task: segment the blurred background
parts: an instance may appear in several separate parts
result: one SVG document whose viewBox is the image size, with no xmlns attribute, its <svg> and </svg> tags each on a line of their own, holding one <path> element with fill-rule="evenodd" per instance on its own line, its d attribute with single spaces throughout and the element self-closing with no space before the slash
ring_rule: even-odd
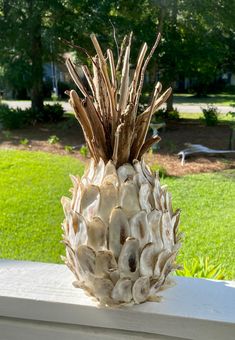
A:
<svg viewBox="0 0 235 340">
<path fill-rule="evenodd" d="M 64 220 L 60 199 L 62 195 L 67 195 L 70 185 L 69 173 L 82 176 L 85 167 L 89 161 L 89 155 L 80 126 L 73 116 L 65 91 L 75 87 L 65 66 L 65 60 L 70 56 L 82 78 L 81 64 L 91 65 L 88 55 L 94 56 L 95 52 L 90 41 L 90 34 L 95 33 L 104 52 L 111 47 L 117 60 L 123 37 L 133 30 L 133 40 L 131 56 L 131 69 L 135 67 L 140 47 L 146 41 L 150 49 L 159 31 L 163 37 L 147 69 L 141 101 L 140 112 L 149 101 L 154 84 L 161 80 L 164 90 L 171 85 L 173 92 L 164 107 L 155 113 L 149 133 L 159 133 L 163 140 L 146 154 L 146 160 L 153 170 L 158 170 L 163 183 L 168 185 L 173 197 L 174 207 L 182 208 L 181 230 L 186 234 L 178 261 L 184 264 L 185 270 L 177 275 L 231 279 L 235 279 L 235 260 L 234 256 L 235 242 L 235 161 L 234 157 L 235 141 L 235 0 L 71 0 L 0 0 L 0 212 L 0 258 L 54 262 L 59 262 L 65 248 L 59 243 L 61 237 L 60 223 Z M 178 153 L 188 147 L 185 142 L 209 148 L 209 152 L 194 153 L 188 156 L 184 165 L 180 162 Z"/>
<path fill-rule="evenodd" d="M 122 0 L 117 1 L 108 0 L 94 1 L 90 0 L 68 1 L 51 0 L 47 1 L 33 0 L 22 1 L 12 0 L 0 0 L 0 42 L 1 46 L 0 63 L 0 89 L 5 99 L 16 99 L 20 100 L 31 99 L 33 107 L 38 110 L 42 108 L 42 99 L 50 99 L 52 95 L 64 98 L 64 90 L 71 87 L 70 80 L 64 64 L 64 58 L 70 54 L 78 63 L 87 59 L 85 53 L 70 46 L 77 45 L 84 47 L 90 54 L 94 53 L 90 43 L 90 33 L 95 32 L 104 49 L 111 46 L 117 53 L 116 42 L 120 45 L 123 37 L 126 33 L 133 31 L 134 35 L 132 54 L 132 61 L 135 62 L 141 43 L 146 41 L 151 47 L 158 31 L 162 33 L 162 39 L 157 55 L 152 60 L 146 78 L 146 87 L 151 87 L 159 78 L 166 87 L 170 85 L 174 87 L 175 92 L 186 93 L 193 93 L 199 96 L 224 91 L 234 93 L 235 85 L 235 1 L 223 0 L 200 0 L 196 1 L 186 0 Z M 172 97 L 168 102 L 168 108 L 172 110 Z"/>
</svg>

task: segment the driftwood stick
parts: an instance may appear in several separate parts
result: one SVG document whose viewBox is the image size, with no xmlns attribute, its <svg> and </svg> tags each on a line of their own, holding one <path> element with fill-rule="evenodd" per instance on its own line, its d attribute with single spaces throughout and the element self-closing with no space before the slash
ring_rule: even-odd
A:
<svg viewBox="0 0 235 340">
<path fill-rule="evenodd" d="M 106 126 L 105 115 L 106 115 L 104 101 L 103 94 L 101 88 L 100 74 L 99 67 L 98 62 L 99 64 L 98 56 L 96 56 L 93 65 L 93 81 L 95 93 L 95 96 L 97 100 L 101 117 L 101 119 L 105 126 Z"/>
<path fill-rule="evenodd" d="M 153 136 L 144 143 L 139 153 L 138 160 L 141 160 L 142 157 L 148 150 L 153 144 L 157 143 L 162 139 L 158 136 Z"/>
<path fill-rule="evenodd" d="M 106 61 L 100 46 L 98 41 L 95 35 L 96 34 L 91 34 L 91 36 L 90 36 L 94 47 L 98 56 L 100 60 L 103 65 L 106 65 Z"/>
<path fill-rule="evenodd" d="M 116 30 L 114 25 L 111 20 L 109 20 L 112 26 L 113 30 L 113 37 L 116 45 L 117 51 L 117 56 L 119 59 L 119 48 L 116 35 Z"/>
<path fill-rule="evenodd" d="M 106 141 L 105 136 L 104 127 L 94 106 L 92 102 L 86 98 L 83 102 L 83 104 L 85 109 L 92 128 L 96 147 L 102 159 L 107 160 L 108 156 Z"/>
<path fill-rule="evenodd" d="M 83 105 L 81 100 L 76 92 L 77 91 L 71 90 L 70 93 L 70 98 L 75 109 L 76 116 L 78 116 L 80 120 L 86 131 L 86 132 L 90 139 L 93 139 L 93 133 L 91 125 L 87 115 L 87 113 Z"/>
<path fill-rule="evenodd" d="M 136 94 L 137 83 L 138 83 L 140 73 L 141 69 L 147 49 L 148 48 L 146 43 L 144 43 L 141 49 L 137 60 L 137 65 L 134 74 L 130 89 L 130 101 L 133 102 L 134 102 Z"/>
<path fill-rule="evenodd" d="M 145 61 L 140 74 L 140 80 L 135 101 L 135 104 L 136 110 L 135 114 L 137 114 L 138 105 L 140 96 L 141 94 L 144 81 L 144 75 L 149 62 L 153 55 L 160 41 L 161 35 L 162 34 L 158 33 L 156 40 L 152 48 Z"/>
<path fill-rule="evenodd" d="M 92 76 L 91 76 L 89 68 L 88 69 L 87 65 L 82 65 L 82 69 L 88 83 L 91 90 L 92 94 L 94 98 L 95 100 L 96 98 L 95 88 L 92 78 Z"/>
<path fill-rule="evenodd" d="M 76 45 L 63 38 L 59 38 L 59 40 L 60 40 L 67 45 L 74 48 L 79 50 L 84 53 L 87 57 L 89 59 L 93 62 L 93 59 L 92 58 L 86 49 L 78 45 Z"/>
<path fill-rule="evenodd" d="M 99 159 L 99 157 L 97 151 L 94 147 L 91 142 L 94 138 L 93 131 L 90 123 L 87 117 L 87 114 L 78 95 L 77 95 L 76 91 L 72 90 L 71 92 L 70 90 L 70 102 L 75 111 L 75 115 L 79 122 L 83 130 L 84 135 L 90 152 L 92 157 L 94 158 L 97 163 Z"/>
<path fill-rule="evenodd" d="M 68 58 L 66 61 L 66 65 L 71 76 L 77 86 L 81 92 L 84 96 L 88 96 L 88 93 L 81 81 L 79 76 L 76 70 L 75 66 L 71 60 L 71 59 Z"/>
<path fill-rule="evenodd" d="M 130 155 L 131 142 L 133 133 L 134 132 L 135 122 L 132 112 L 134 107 L 133 103 L 129 103 L 126 108 L 125 112 L 121 116 L 121 120 L 123 124 L 123 128 L 121 129 L 120 138 L 118 149 L 118 163 L 121 164 L 128 162 Z"/>
<path fill-rule="evenodd" d="M 145 141 L 146 136 L 148 131 L 149 125 L 151 120 L 154 107 L 155 100 L 159 93 L 159 91 L 161 88 L 161 87 L 158 82 L 155 87 L 155 89 L 150 107 L 150 109 L 144 120 L 142 120 L 139 131 L 138 130 L 139 133 L 135 136 L 137 136 L 135 140 L 133 142 L 131 149 L 131 158 L 134 159 L 138 159 L 139 155 L 139 153 Z M 136 124 L 138 127 L 137 123 Z"/>
<path fill-rule="evenodd" d="M 107 52 L 108 59 L 109 61 L 111 77 L 112 83 L 112 87 L 116 90 L 117 85 L 116 78 L 116 71 L 115 66 L 114 59 L 113 55 L 112 50 L 108 49 Z"/>
<path fill-rule="evenodd" d="M 166 101 L 169 97 L 172 91 L 172 88 L 168 88 L 159 98 L 155 100 L 154 106 L 152 111 L 152 115 L 156 112 L 161 105 L 166 102 Z M 150 110 L 151 110 L 151 104 L 143 113 L 137 116 L 136 121 L 136 125 L 142 124 L 142 122 L 146 119 L 148 119 Z"/>
<path fill-rule="evenodd" d="M 118 60 L 116 67 L 116 71 L 120 71 L 119 70 L 121 63 L 125 48 L 126 44 L 127 44 L 128 36 L 129 35 L 125 35 L 122 42 L 119 55 Z"/>
<path fill-rule="evenodd" d="M 94 110 L 95 110 L 98 117 L 101 123 L 102 121 L 101 112 L 98 99 L 97 98 L 96 94 L 96 90 L 91 73 L 90 72 L 90 71 L 86 65 L 83 65 L 82 68 L 84 74 L 86 78 L 90 88 L 92 92 L 93 99 L 93 103 L 91 99 L 90 100 L 90 95 L 88 98 L 86 97 L 87 99 L 90 103 L 90 105 L 94 106 Z"/>
<path fill-rule="evenodd" d="M 117 129 L 115 133 L 115 140 L 114 145 L 113 154 L 112 158 L 114 165 L 117 165 L 118 161 L 118 156 L 119 142 L 121 129 L 122 129 L 124 124 L 123 123 L 119 125 L 118 125 Z"/>
<path fill-rule="evenodd" d="M 120 90 L 119 92 L 120 96 L 118 107 L 119 115 L 125 110 L 127 104 L 128 98 L 129 92 L 128 94 L 129 82 L 129 67 L 130 49 L 131 45 L 132 33 L 131 33 L 129 38 L 129 42 L 126 49 L 125 54 L 123 61 L 122 75 L 121 79 Z"/>
<path fill-rule="evenodd" d="M 112 123 L 112 142 L 114 145 L 114 135 L 117 127 L 118 121 L 117 102 L 117 87 L 116 72 L 113 54 L 111 50 L 109 48 L 107 51 L 107 54 L 109 62 L 111 76 L 112 86 L 112 90 L 111 88 L 112 94 L 112 100 L 114 104 L 113 110 Z"/>
<path fill-rule="evenodd" d="M 106 91 L 107 89 L 107 96 L 104 97 L 106 98 L 108 97 L 110 104 L 109 110 L 107 112 L 107 116 L 111 115 L 112 118 L 114 114 L 115 105 L 113 93 L 109 77 L 107 65 L 106 61 L 98 41 L 95 35 L 93 34 L 91 34 L 91 39 L 99 59 L 101 72 L 104 80 Z"/>
</svg>

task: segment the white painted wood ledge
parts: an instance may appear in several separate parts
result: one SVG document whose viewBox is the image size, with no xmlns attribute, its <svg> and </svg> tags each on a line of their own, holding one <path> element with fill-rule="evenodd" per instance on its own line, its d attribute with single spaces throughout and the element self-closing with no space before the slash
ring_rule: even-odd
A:
<svg viewBox="0 0 235 340">
<path fill-rule="evenodd" d="M 99 340 L 146 339 L 168 340 L 191 339 L 235 340 L 235 282 L 225 281 L 214 281 L 199 279 L 183 278 L 179 277 L 175 278 L 176 285 L 160 293 L 163 298 L 160 303 L 149 302 L 139 305 L 122 308 L 98 308 L 82 291 L 72 286 L 73 276 L 64 265 L 48 264 L 42 263 L 0 260 L 0 340 L 36 340 L 40 339 L 55 340 L 84 340 L 95 339 Z"/>
</svg>

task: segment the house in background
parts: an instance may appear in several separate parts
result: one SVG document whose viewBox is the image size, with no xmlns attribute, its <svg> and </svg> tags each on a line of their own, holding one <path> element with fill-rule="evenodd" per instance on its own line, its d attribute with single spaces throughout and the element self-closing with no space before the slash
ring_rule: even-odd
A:
<svg viewBox="0 0 235 340">
<path fill-rule="evenodd" d="M 54 95 L 57 97 L 63 97 L 64 95 L 64 91 L 69 88 L 74 88 L 74 84 L 71 80 L 71 77 L 69 73 L 65 64 L 65 59 L 69 58 L 74 61 L 75 57 L 73 53 L 65 53 L 61 59 L 61 62 L 55 62 L 51 61 L 50 63 L 46 63 L 43 65 L 43 69 L 44 77 L 43 75 L 45 97 L 50 97 Z M 83 78 L 83 73 L 80 67 L 78 65 L 77 70 L 77 71 L 80 76 L 82 80 Z"/>
</svg>

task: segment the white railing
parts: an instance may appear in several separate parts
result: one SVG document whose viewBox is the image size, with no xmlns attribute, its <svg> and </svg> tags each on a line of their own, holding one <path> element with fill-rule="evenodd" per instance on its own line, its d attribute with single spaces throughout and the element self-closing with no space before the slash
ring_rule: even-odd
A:
<svg viewBox="0 0 235 340">
<path fill-rule="evenodd" d="M 37 340 L 41 339 L 52 340 L 87 340 L 91 339 L 104 340 L 140 339 L 173 340 L 182 339 L 235 340 L 235 282 L 213 281 L 178 277 L 174 278 L 176 284 L 172 287 L 159 293 L 163 297 L 159 303 L 151 302 L 123 308 L 98 308 L 94 302 L 84 294 L 82 290 L 74 288 L 71 283 L 73 279 L 72 275 L 64 265 L 14 261 L 0 260 L 0 340 Z"/>
</svg>

